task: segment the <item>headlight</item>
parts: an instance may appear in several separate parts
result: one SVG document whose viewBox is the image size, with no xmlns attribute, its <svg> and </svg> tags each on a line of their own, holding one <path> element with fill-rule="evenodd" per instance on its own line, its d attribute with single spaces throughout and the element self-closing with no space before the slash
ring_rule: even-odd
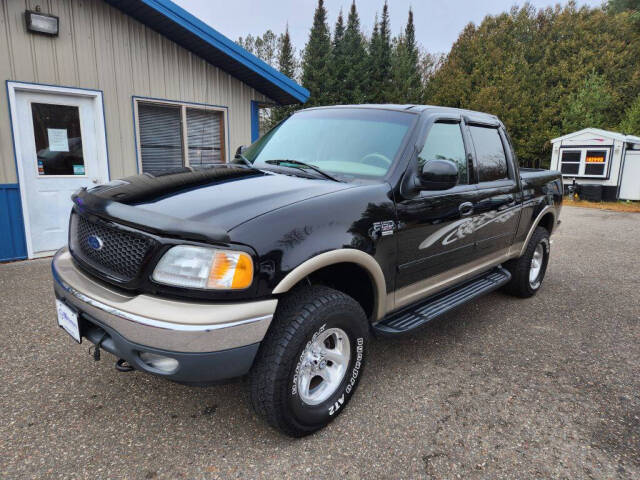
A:
<svg viewBox="0 0 640 480">
<path fill-rule="evenodd" d="M 253 277 L 253 261 L 247 253 L 237 251 L 221 250 L 203 247 L 182 245 L 173 247 L 164 254 L 155 268 L 152 277 L 154 281 L 165 284 L 188 288 L 213 289 L 225 290 L 246 288 L 251 285 Z"/>
</svg>

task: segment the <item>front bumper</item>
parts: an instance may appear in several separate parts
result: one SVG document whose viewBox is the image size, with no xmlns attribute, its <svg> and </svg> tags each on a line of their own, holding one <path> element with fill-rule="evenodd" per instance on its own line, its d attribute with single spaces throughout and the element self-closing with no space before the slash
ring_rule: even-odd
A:
<svg viewBox="0 0 640 480">
<path fill-rule="evenodd" d="M 276 299 L 237 303 L 211 303 L 171 300 L 150 295 L 130 295 L 90 277 L 78 269 L 67 249 L 63 248 L 55 254 L 52 264 L 55 296 L 79 312 L 82 336 L 95 343 L 102 339 L 101 347 L 126 361 L 137 369 L 182 382 L 204 383 L 227 379 L 245 374 L 251 367 L 260 342 L 268 329 L 277 304 Z M 161 371 L 144 362 L 139 355 L 142 351 L 175 359 L 178 363 L 177 368 L 169 372 Z"/>
</svg>

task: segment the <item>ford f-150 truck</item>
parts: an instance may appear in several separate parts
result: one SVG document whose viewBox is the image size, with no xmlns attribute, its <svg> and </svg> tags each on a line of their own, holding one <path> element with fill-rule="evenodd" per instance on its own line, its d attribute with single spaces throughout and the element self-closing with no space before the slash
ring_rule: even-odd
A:
<svg viewBox="0 0 640 480">
<path fill-rule="evenodd" d="M 411 105 L 364 105 L 305 109 L 297 112 L 247 148 L 239 148 L 233 162 L 198 170 L 186 168 L 160 175 L 141 174 L 73 194 L 68 246 L 55 254 L 52 265 L 59 324 L 79 342 L 88 339 L 97 359 L 102 349 L 116 356 L 118 370 L 140 370 L 182 383 L 205 384 L 248 374 L 250 397 L 255 410 L 273 426 L 292 436 L 303 436 L 323 427 L 344 410 L 362 377 L 370 336 L 410 335 L 436 317 L 499 287 L 515 296 L 530 297 L 540 290 L 550 256 L 550 236 L 558 226 L 563 188 L 559 172 L 520 169 L 508 135 L 502 123 L 493 115 L 449 108 Z"/>
</svg>

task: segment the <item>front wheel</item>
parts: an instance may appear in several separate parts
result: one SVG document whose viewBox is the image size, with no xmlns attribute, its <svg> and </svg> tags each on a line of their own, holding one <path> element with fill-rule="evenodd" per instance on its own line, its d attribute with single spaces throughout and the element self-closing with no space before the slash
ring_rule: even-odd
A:
<svg viewBox="0 0 640 480">
<path fill-rule="evenodd" d="M 254 409 L 274 427 L 286 434 L 295 437 L 307 435 L 325 426 L 343 411 L 354 392 L 363 373 L 368 335 L 368 321 L 362 308 L 354 299 L 343 293 L 324 286 L 308 286 L 292 292 L 281 300 L 272 324 L 261 346 L 250 376 L 251 398 Z"/>
<path fill-rule="evenodd" d="M 543 227 L 537 227 L 532 235 L 523 255 L 519 258 L 508 261 L 504 266 L 512 275 L 510 282 L 505 285 L 504 290 L 508 293 L 523 298 L 527 298 L 535 295 L 541 286 L 545 275 L 549 259 L 550 249 L 549 232 Z"/>
</svg>

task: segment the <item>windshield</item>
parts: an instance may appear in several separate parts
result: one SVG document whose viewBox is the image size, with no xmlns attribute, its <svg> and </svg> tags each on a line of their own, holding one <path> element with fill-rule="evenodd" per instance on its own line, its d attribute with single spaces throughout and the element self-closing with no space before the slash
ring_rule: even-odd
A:
<svg viewBox="0 0 640 480">
<path fill-rule="evenodd" d="M 244 151 L 243 156 L 258 168 L 273 168 L 274 164 L 268 161 L 279 160 L 278 165 L 304 169 L 302 165 L 288 164 L 282 160 L 293 160 L 315 166 L 325 172 L 344 180 L 357 179 L 377 179 L 385 176 L 406 134 L 417 116 L 409 113 L 384 110 L 348 108 L 335 108 L 304 111 L 297 113 L 273 129 Z"/>
</svg>

